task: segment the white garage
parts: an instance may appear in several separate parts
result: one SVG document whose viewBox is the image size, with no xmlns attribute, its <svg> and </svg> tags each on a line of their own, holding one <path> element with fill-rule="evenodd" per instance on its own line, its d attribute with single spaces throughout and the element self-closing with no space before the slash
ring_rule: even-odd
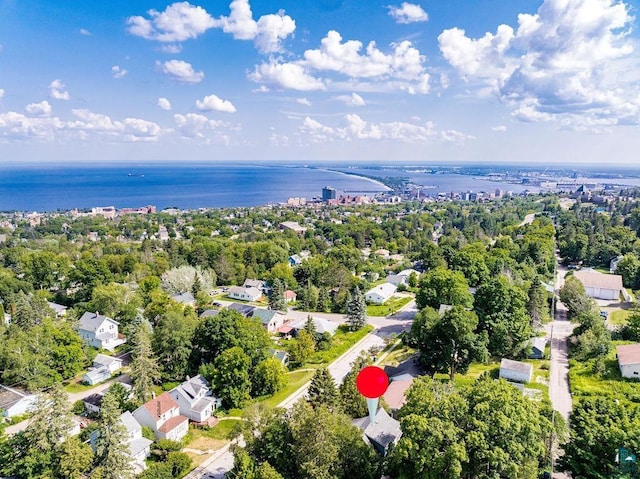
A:
<svg viewBox="0 0 640 479">
<path fill-rule="evenodd" d="M 574 275 L 584 285 L 587 296 L 597 299 L 610 300 L 618 301 L 623 288 L 622 277 L 619 275 L 605 274 L 592 270 L 582 270 L 574 273 Z"/>
</svg>

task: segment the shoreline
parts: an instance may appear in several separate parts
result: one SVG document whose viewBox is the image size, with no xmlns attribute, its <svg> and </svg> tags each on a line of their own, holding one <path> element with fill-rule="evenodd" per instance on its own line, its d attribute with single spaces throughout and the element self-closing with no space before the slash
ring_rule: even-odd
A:
<svg viewBox="0 0 640 479">
<path fill-rule="evenodd" d="M 345 172 L 328 168 L 322 168 L 306 167 L 328 172 L 335 173 L 347 176 L 351 176 L 365 180 L 382 187 L 386 189 L 380 191 L 383 192 L 393 191 L 393 189 L 379 180 L 360 174 Z"/>
</svg>

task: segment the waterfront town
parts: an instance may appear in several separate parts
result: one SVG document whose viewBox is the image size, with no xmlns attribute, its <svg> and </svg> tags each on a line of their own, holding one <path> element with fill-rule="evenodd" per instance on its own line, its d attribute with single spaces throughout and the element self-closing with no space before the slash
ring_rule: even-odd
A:
<svg viewBox="0 0 640 479">
<path fill-rule="evenodd" d="M 632 474 L 631 461 L 620 462 L 621 453 L 635 461 L 638 428 L 631 426 L 622 432 L 613 424 L 640 422 L 636 390 L 640 364 L 640 314 L 635 299 L 640 286 L 640 191 L 628 188 L 616 194 L 579 185 L 574 191 L 416 199 L 394 194 L 355 202 L 328 186 L 314 202 L 253 207 L 192 210 L 98 207 L 85 211 L 0 214 L 0 410 L 0 475 L 12 478 L 157 478 L 474 477 L 604 477 L 608 474 Z M 372 421 L 354 383 L 359 370 L 371 363 L 383 369 L 391 380 Z"/>
</svg>

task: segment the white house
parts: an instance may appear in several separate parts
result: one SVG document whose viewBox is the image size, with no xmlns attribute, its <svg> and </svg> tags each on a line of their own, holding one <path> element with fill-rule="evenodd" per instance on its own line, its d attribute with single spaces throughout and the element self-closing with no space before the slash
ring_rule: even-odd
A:
<svg viewBox="0 0 640 479">
<path fill-rule="evenodd" d="M 229 288 L 228 292 L 228 296 L 233 299 L 241 300 L 246 301 L 256 301 L 260 299 L 263 295 L 262 290 L 254 287 L 241 287 L 235 286 Z"/>
<path fill-rule="evenodd" d="M 28 412 L 36 402 L 36 396 L 27 392 L 17 388 L 0 385 L 0 414 L 4 417 L 12 418 L 13 417 L 22 415 Z"/>
<path fill-rule="evenodd" d="M 623 289 L 622 276 L 618 275 L 606 274 L 591 270 L 583 270 L 574 272 L 574 276 L 584 285 L 587 296 L 598 299 L 611 300 L 618 300 Z"/>
<path fill-rule="evenodd" d="M 409 283 L 409 278 L 414 272 L 419 277 L 419 273 L 413 269 L 406 269 L 396 274 L 389 274 L 386 279 L 386 282 L 399 286 L 401 284 L 405 284 L 405 285 Z"/>
<path fill-rule="evenodd" d="M 321 335 L 327 332 L 331 335 L 335 334 L 335 332 L 338 328 L 338 324 L 324 318 L 313 316 L 312 320 L 317 334 Z M 297 331 L 304 329 L 307 321 L 304 317 L 294 321 L 289 324 L 290 327 Z"/>
<path fill-rule="evenodd" d="M 368 291 L 365 295 L 365 301 L 375 304 L 382 304 L 389 300 L 397 290 L 397 287 L 393 284 L 387 282 L 377 286 Z"/>
<path fill-rule="evenodd" d="M 622 377 L 640 379 L 640 343 L 617 346 L 616 351 L 620 370 Z"/>
<path fill-rule="evenodd" d="M 184 293 L 175 294 L 171 296 L 171 299 L 176 302 L 183 305 L 188 306 L 195 306 L 196 302 L 195 298 L 191 292 L 182 292 Z"/>
<path fill-rule="evenodd" d="M 104 395 L 103 393 L 96 393 L 88 396 L 82 399 L 85 408 L 87 412 L 96 414 L 100 413 L 101 407 L 102 402 Z"/>
<path fill-rule="evenodd" d="M 153 430 L 156 439 L 168 439 L 178 441 L 182 439 L 188 432 L 188 418 L 180 414 L 179 406 L 169 393 L 165 392 L 136 409 L 133 414 L 138 423 Z"/>
<path fill-rule="evenodd" d="M 221 405 L 221 401 L 217 398 L 213 396 L 208 382 L 200 374 L 187 380 L 175 388 L 169 391 L 169 395 L 175 400 L 179 407 L 180 414 L 195 422 L 204 423 L 209 420 L 214 410 Z"/>
<path fill-rule="evenodd" d="M 52 302 L 47 302 L 48 306 L 54 311 L 57 317 L 62 317 L 66 316 L 68 307 Z"/>
<path fill-rule="evenodd" d="M 120 421 L 126 430 L 126 441 L 130 455 L 131 465 L 133 466 L 134 472 L 139 473 L 146 469 L 145 459 L 150 456 L 150 447 L 153 441 L 143 437 L 142 432 L 142 426 L 128 410 L 120 415 Z M 99 430 L 95 430 L 90 437 L 90 444 L 93 450 L 96 451 L 96 445 L 99 434 Z"/>
<path fill-rule="evenodd" d="M 88 370 L 83 376 L 82 380 L 85 384 L 94 385 L 109 379 L 113 374 L 122 368 L 122 359 L 102 354 L 98 354 L 93 362 L 93 367 Z"/>
<path fill-rule="evenodd" d="M 87 341 L 89 345 L 96 348 L 100 348 L 112 351 L 117 346 L 126 342 L 126 339 L 118 333 L 118 329 L 119 323 L 112 319 L 99 313 L 85 312 L 81 317 L 79 321 L 80 325 L 78 331 L 80 337 Z"/>
<path fill-rule="evenodd" d="M 500 365 L 500 369 L 499 378 L 507 380 L 522 383 L 527 383 L 531 381 L 533 372 L 533 368 L 532 364 L 502 358 Z"/>
<path fill-rule="evenodd" d="M 531 349 L 531 353 L 529 354 L 529 358 L 534 359 L 544 359 L 545 355 L 545 350 L 547 342 L 547 337 L 534 337 L 530 339 Z"/>
<path fill-rule="evenodd" d="M 284 323 L 286 319 L 286 315 L 278 311 L 274 310 L 270 310 L 262 308 L 256 308 L 253 312 L 252 317 L 256 318 L 260 320 L 262 324 L 269 333 L 274 334 Z"/>
<path fill-rule="evenodd" d="M 268 288 L 266 282 L 262 280 L 261 280 L 246 278 L 242 286 L 245 288 L 255 288 L 260 290 L 264 293 Z"/>
</svg>

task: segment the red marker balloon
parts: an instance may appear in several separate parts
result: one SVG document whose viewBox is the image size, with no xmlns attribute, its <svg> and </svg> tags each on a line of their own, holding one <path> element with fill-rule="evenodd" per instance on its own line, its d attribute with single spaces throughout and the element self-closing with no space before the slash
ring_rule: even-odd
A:
<svg viewBox="0 0 640 479">
<path fill-rule="evenodd" d="M 386 392 L 389 382 L 388 377 L 384 370 L 376 366 L 367 366 L 360 371 L 356 379 L 356 385 L 358 390 L 367 400 L 369 412 L 370 423 L 374 423 L 377 410 L 378 398 Z"/>
</svg>

